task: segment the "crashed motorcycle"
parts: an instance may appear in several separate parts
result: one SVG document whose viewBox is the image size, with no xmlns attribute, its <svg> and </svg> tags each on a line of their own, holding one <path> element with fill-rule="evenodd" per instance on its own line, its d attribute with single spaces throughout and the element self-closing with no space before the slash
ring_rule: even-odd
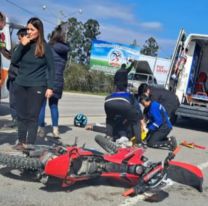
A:
<svg viewBox="0 0 208 206">
<path fill-rule="evenodd" d="M 0 164 L 12 168 L 20 169 L 26 171 L 34 172 L 40 181 L 45 184 L 49 183 L 51 177 L 56 178 L 62 181 L 62 186 L 65 187 L 82 181 L 100 177 L 111 178 L 117 181 L 124 181 L 131 189 L 126 191 L 123 195 L 134 195 L 142 193 L 152 188 L 156 188 L 163 183 L 165 179 L 169 178 L 173 180 L 193 187 L 202 192 L 203 175 L 200 169 L 193 165 L 185 163 L 174 161 L 175 153 L 171 152 L 168 154 L 164 161 L 154 162 L 149 161 L 147 157 L 144 156 L 144 149 L 136 147 L 122 148 L 117 148 L 115 144 L 101 135 L 97 135 L 95 139 L 98 144 L 105 149 L 107 148 L 109 153 L 104 154 L 96 150 L 83 147 L 78 147 L 76 143 L 73 145 L 64 145 L 59 142 L 51 146 L 41 145 L 36 145 L 23 151 L 23 155 L 11 155 L 3 153 L 0 153 Z"/>
</svg>

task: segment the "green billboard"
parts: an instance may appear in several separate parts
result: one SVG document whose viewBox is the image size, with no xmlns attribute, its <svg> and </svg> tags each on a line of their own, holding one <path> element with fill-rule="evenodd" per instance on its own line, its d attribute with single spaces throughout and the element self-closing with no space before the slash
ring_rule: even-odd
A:
<svg viewBox="0 0 208 206">
<path fill-rule="evenodd" d="M 90 60 L 90 69 L 102 71 L 108 74 L 114 74 L 120 66 L 124 63 L 128 65 L 129 63 L 129 59 L 139 60 L 140 52 L 139 47 L 123 44 L 98 40 L 94 40 L 92 43 L 91 53 Z"/>
</svg>

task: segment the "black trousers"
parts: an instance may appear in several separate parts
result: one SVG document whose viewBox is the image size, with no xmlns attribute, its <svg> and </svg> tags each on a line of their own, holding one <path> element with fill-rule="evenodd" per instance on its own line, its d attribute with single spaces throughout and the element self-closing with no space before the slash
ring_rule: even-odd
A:
<svg viewBox="0 0 208 206">
<path fill-rule="evenodd" d="M 9 98 L 10 110 L 12 118 L 13 119 L 17 119 L 16 104 L 15 89 L 14 80 L 10 80 L 9 83 Z"/>
<path fill-rule="evenodd" d="M 124 101 L 120 100 L 113 100 L 105 103 L 106 121 L 106 131 L 107 135 L 113 137 L 115 141 L 115 139 L 120 137 L 123 136 L 130 138 L 134 136 L 137 138 L 138 143 L 141 143 L 141 134 L 140 121 L 138 113 L 134 105 L 132 105 Z"/>
<path fill-rule="evenodd" d="M 31 144 L 34 144 L 36 140 L 37 134 L 38 123 L 38 119 L 40 111 L 45 95 L 46 87 L 43 86 L 29 87 L 22 86 L 15 84 L 16 105 L 17 110 L 18 130 L 18 136 L 19 142 Z"/>
<path fill-rule="evenodd" d="M 164 125 L 162 126 L 158 129 L 156 131 L 152 131 L 148 133 L 147 142 L 147 146 L 155 148 L 161 148 L 165 147 L 169 148 L 170 144 L 170 142 L 168 138 L 167 137 L 171 130 L 171 129 L 167 127 L 169 126 Z"/>
</svg>

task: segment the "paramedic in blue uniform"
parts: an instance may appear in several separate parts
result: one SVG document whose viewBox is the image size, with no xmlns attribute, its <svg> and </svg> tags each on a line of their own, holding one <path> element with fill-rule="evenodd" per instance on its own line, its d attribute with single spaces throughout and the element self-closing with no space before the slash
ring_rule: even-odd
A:
<svg viewBox="0 0 208 206">
<path fill-rule="evenodd" d="M 177 144 L 175 137 L 171 137 L 169 138 L 167 137 L 170 132 L 172 129 L 172 125 L 170 121 L 167 113 L 165 109 L 161 104 L 156 101 L 151 101 L 150 97 L 146 96 L 144 94 L 140 96 L 140 102 L 146 109 L 146 116 L 148 133 L 147 136 L 147 146 L 155 148 L 167 148 L 171 150 L 173 150 L 176 148 Z"/>
<path fill-rule="evenodd" d="M 149 86 L 148 84 L 144 83 L 143 83 L 139 86 L 138 91 L 138 98 L 143 94 L 150 97 L 152 101 L 156 101 L 163 105 L 165 108 L 170 118 L 171 123 L 174 124 L 176 120 L 176 116 L 175 113 L 177 109 L 179 106 L 179 102 L 178 98 L 175 93 L 172 92 L 166 89 L 161 87 Z"/>
</svg>

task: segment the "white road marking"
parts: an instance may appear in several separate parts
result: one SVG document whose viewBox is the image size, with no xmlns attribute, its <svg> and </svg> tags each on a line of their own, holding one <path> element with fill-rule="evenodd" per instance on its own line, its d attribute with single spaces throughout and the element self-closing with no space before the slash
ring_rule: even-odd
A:
<svg viewBox="0 0 208 206">
<path fill-rule="evenodd" d="M 208 162 L 204 162 L 206 163 L 202 163 L 199 165 L 197 166 L 202 170 L 203 170 L 207 168 L 208 168 Z"/>
<path fill-rule="evenodd" d="M 138 195 L 134 197 L 129 197 L 124 200 L 119 206 L 132 206 L 136 204 L 137 202 L 138 204 L 138 201 L 144 200 L 147 196 L 151 196 L 153 194 L 151 193 L 143 193 L 145 194 Z M 172 181 L 171 179 L 167 179 L 167 184 L 164 188 L 163 186 L 163 189 L 166 189 L 174 185 L 177 182 Z M 202 170 L 206 169 L 207 167 L 208 169 L 208 162 L 204 162 L 206 163 L 202 163 L 196 166 Z"/>
</svg>

